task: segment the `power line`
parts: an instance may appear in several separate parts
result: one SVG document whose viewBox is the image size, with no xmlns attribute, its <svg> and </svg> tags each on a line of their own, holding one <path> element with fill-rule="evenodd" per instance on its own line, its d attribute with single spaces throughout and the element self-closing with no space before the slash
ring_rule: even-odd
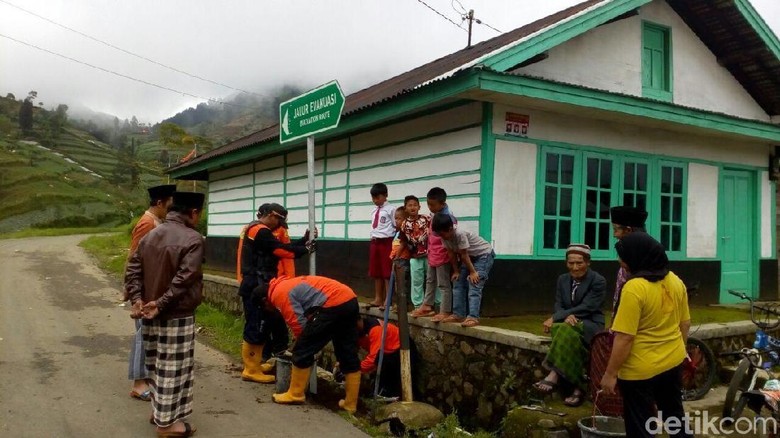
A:
<svg viewBox="0 0 780 438">
<path fill-rule="evenodd" d="M 475 22 L 478 24 L 484 25 L 485 26 L 499 33 L 499 34 L 503 33 L 502 31 L 478 19 L 475 19 Z"/>
<path fill-rule="evenodd" d="M 461 27 L 462 26 L 458 24 L 442 13 L 432 7 L 422 0 L 417 0 L 418 2 L 422 4 L 429 9 L 440 16 L 460 29 L 466 31 L 466 30 Z"/>
<path fill-rule="evenodd" d="M 182 70 L 145 57 L 112 44 L 57 22 L 4 0 L 0 0 L 0 2 L 34 16 L 38 18 L 94 41 L 120 51 L 124 53 L 176 72 L 196 79 L 237 91 L 247 94 L 252 94 L 261 97 L 267 97 L 260 94 L 238 88 L 190 73 Z"/>
<path fill-rule="evenodd" d="M 127 79 L 160 89 L 195 98 L 217 103 L 247 109 L 260 110 L 263 108 L 245 106 L 223 101 L 218 99 L 204 97 L 157 84 L 98 66 L 64 55 L 6 35 L 0 33 L 0 36 L 13 41 L 59 57 L 108 73 Z"/>
</svg>

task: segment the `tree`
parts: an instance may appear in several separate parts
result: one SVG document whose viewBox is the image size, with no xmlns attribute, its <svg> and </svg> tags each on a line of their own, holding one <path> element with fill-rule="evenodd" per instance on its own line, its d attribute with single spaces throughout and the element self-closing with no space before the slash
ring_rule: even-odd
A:
<svg viewBox="0 0 780 438">
<path fill-rule="evenodd" d="M 15 95 L 11 93 L 7 93 L 6 98 L 7 99 L 14 100 L 15 102 Z"/>
<path fill-rule="evenodd" d="M 22 104 L 20 109 L 19 116 L 19 126 L 22 131 L 23 135 L 27 135 L 31 132 L 33 125 L 33 104 L 31 99 L 25 99 Z"/>
<path fill-rule="evenodd" d="M 161 165 L 168 167 L 170 163 L 169 162 L 170 157 L 169 153 L 167 149 L 162 149 L 159 155 L 158 159 Z"/>
</svg>

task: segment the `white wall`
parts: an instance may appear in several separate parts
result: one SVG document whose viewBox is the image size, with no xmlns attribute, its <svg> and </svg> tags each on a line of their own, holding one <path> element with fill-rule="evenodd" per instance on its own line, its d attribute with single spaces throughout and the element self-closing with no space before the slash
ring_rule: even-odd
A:
<svg viewBox="0 0 780 438">
<path fill-rule="evenodd" d="M 690 163 L 688 167 L 687 216 L 687 247 L 686 256 L 690 258 L 715 258 L 717 253 L 719 168 L 715 166 L 694 163 Z"/>
<path fill-rule="evenodd" d="M 773 245 L 776 235 L 773 225 L 772 216 L 772 203 L 776 200 L 775 191 L 775 183 L 769 180 L 768 172 L 761 172 L 759 180 L 760 190 L 761 219 L 760 222 L 761 246 L 761 258 L 774 258 Z"/>
<path fill-rule="evenodd" d="M 536 172 L 538 148 L 535 144 L 497 140 L 495 150 L 495 163 L 494 172 L 492 232 L 495 252 L 499 255 L 509 254 L 514 255 L 533 255 L 534 233 L 527 230 L 534 230 L 534 225 L 536 189 Z M 510 213 L 501 209 L 502 205 L 521 206 Z"/>
<path fill-rule="evenodd" d="M 647 153 L 672 157 L 700 159 L 710 161 L 766 167 L 768 156 L 772 149 L 769 145 L 756 142 L 752 143 L 721 137 L 712 137 L 669 131 L 658 128 L 639 127 L 621 123 L 610 122 L 525 108 L 515 108 L 495 104 L 493 129 L 496 134 L 503 134 L 505 129 L 504 121 L 506 111 L 530 115 L 530 120 L 528 137 L 543 140 L 582 145 Z"/>
<path fill-rule="evenodd" d="M 423 198 L 431 187 L 442 186 L 452 198 L 447 202 L 457 217 L 467 218 L 459 225 L 478 232 L 478 221 L 471 219 L 479 216 L 479 203 L 482 131 L 481 126 L 481 104 L 474 103 L 363 133 L 325 145 L 320 143 L 315 147 L 316 222 L 324 238 L 368 239 L 371 216 L 374 207 L 369 194 L 371 184 L 384 181 L 388 186 L 390 203 L 400 206 L 404 197 L 410 194 Z M 263 159 L 253 164 L 243 165 L 213 173 L 224 179 L 210 183 L 209 236 L 237 236 L 241 226 L 233 221 L 248 222 L 252 220 L 257 207 L 264 202 L 277 202 L 289 208 L 290 235 L 301 235 L 308 225 L 308 204 L 305 151 L 299 150 L 287 154 Z M 428 212 L 423 200 L 422 212 Z"/>
<path fill-rule="evenodd" d="M 673 69 L 673 100 L 675 104 L 769 122 L 769 117 L 732 75 L 728 70 L 718 64 L 716 57 L 664 0 L 657 0 L 640 8 L 639 15 L 596 28 L 550 50 L 548 59 L 517 70 L 520 74 L 544 78 L 629 95 L 642 96 L 641 54 L 642 34 L 642 24 L 644 20 L 669 27 L 672 31 Z"/>
</svg>

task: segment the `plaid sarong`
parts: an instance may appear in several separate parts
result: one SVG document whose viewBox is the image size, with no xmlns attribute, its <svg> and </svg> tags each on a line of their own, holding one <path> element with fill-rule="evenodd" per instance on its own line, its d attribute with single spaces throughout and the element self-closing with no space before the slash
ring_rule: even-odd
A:
<svg viewBox="0 0 780 438">
<path fill-rule="evenodd" d="M 587 351 L 583 343 L 583 325 L 581 322 L 573 326 L 567 323 L 554 323 L 551 329 L 551 333 L 552 341 L 550 345 L 549 350 L 544 362 L 544 366 L 555 371 L 566 381 L 576 387 L 585 390 L 585 366 L 587 358 Z"/>
<path fill-rule="evenodd" d="M 192 412 L 193 399 L 194 367 L 194 349 L 195 331 L 194 316 L 168 320 L 143 320 L 143 331 L 144 347 L 146 355 L 146 365 L 149 375 L 153 397 L 152 402 L 155 423 L 161 427 L 166 427 L 189 416 Z"/>
</svg>

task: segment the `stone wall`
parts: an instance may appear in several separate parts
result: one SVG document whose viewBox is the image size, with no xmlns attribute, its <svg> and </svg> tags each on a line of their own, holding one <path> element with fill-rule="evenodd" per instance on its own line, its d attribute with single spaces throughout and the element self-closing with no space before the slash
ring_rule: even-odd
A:
<svg viewBox="0 0 780 438">
<path fill-rule="evenodd" d="M 549 344 L 548 337 L 490 327 L 463 328 L 456 324 L 433 324 L 426 318 L 410 318 L 410 333 L 416 350 L 413 377 L 415 399 L 432 404 L 446 413 L 457 411 L 463 425 L 493 430 L 499 428 L 508 411 L 515 406 L 527 402 L 532 384 L 544 375 L 541 365 Z M 756 328 L 749 320 L 729 323 L 704 324 L 692 327 L 691 335 L 706 341 L 718 358 L 720 353 L 735 350 L 752 345 Z M 206 275 L 204 293 L 206 301 L 225 311 L 241 314 L 241 303 L 236 292 L 237 284 L 235 280 Z M 328 348 L 320 361 L 319 366 L 330 369 L 334 360 L 332 353 Z M 367 313 L 378 317 L 382 316 L 376 309 Z"/>
</svg>

